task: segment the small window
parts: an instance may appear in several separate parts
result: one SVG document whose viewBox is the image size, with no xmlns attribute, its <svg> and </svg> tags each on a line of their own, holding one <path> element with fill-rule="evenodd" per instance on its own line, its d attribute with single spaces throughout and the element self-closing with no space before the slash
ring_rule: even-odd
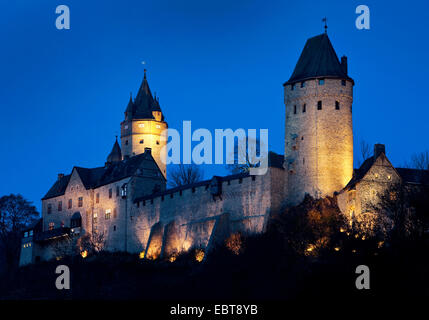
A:
<svg viewBox="0 0 429 320">
<path fill-rule="evenodd" d="M 229 179 L 227 182 L 227 185 L 231 185 L 231 181 Z"/>
<path fill-rule="evenodd" d="M 125 143 L 125 145 L 128 145 L 128 140 L 126 140 Z"/>
<path fill-rule="evenodd" d="M 69 199 L 68 202 L 68 209 L 71 209 L 72 207 L 72 199 Z"/>
<path fill-rule="evenodd" d="M 106 209 L 105 214 L 105 219 L 108 220 L 110 219 L 111 215 L 111 210 L 110 209 Z"/>
<path fill-rule="evenodd" d="M 141 202 L 137 201 L 136 206 L 138 209 L 140 207 L 140 203 Z"/>
<path fill-rule="evenodd" d="M 303 164 L 305 164 L 305 158 L 303 158 Z"/>
<path fill-rule="evenodd" d="M 295 87 L 295 84 L 292 84 L 291 87 L 292 92 L 293 91 Z"/>
<path fill-rule="evenodd" d="M 142 144 L 144 144 L 144 139 L 141 139 L 139 143 Z"/>
<path fill-rule="evenodd" d="M 341 80 L 341 84 L 342 86 L 346 86 L 346 80 Z"/>
<path fill-rule="evenodd" d="M 324 79 L 319 79 L 318 82 L 319 85 L 324 85 L 325 81 Z"/>
<path fill-rule="evenodd" d="M 33 235 L 33 230 L 30 230 L 29 232 L 29 236 L 32 237 Z"/>
<path fill-rule="evenodd" d="M 192 189 L 192 193 L 195 193 L 196 190 L 194 186 Z"/>
<path fill-rule="evenodd" d="M 391 175 L 388 175 L 387 178 L 389 180 L 391 180 L 392 176 L 391 178 Z"/>
<path fill-rule="evenodd" d="M 171 193 L 170 196 L 170 198 L 173 198 L 173 195 L 175 194 Z"/>
<path fill-rule="evenodd" d="M 181 189 L 179 192 L 180 197 L 181 196 L 182 196 L 183 193 Z"/>
<path fill-rule="evenodd" d="M 24 238 L 27 238 L 28 236 L 28 232 L 25 232 L 24 234 Z"/>
<path fill-rule="evenodd" d="M 83 197 L 79 197 L 78 200 L 78 207 L 82 207 L 83 205 Z"/>
<path fill-rule="evenodd" d="M 98 196 L 100 196 L 98 192 L 96 195 L 96 203 L 99 203 L 100 197 Z"/>
<path fill-rule="evenodd" d="M 156 128 L 159 129 L 162 127 L 160 125 L 156 125 Z"/>
<path fill-rule="evenodd" d="M 297 108 L 295 104 L 294 106 L 294 114 L 298 113 L 297 112 Z"/>
<path fill-rule="evenodd" d="M 95 212 L 93 215 L 93 223 L 96 224 L 97 224 L 98 216 L 97 212 L 96 214 Z"/>
<path fill-rule="evenodd" d="M 317 106 L 317 108 L 318 110 L 322 110 L 322 101 L 318 101 Z"/>
<path fill-rule="evenodd" d="M 301 88 L 304 88 L 306 84 L 305 81 L 302 81 L 301 84 Z"/>
<path fill-rule="evenodd" d="M 303 137 L 302 135 L 301 140 L 304 140 L 304 136 Z"/>
<path fill-rule="evenodd" d="M 244 181 L 243 180 L 241 177 L 239 180 L 239 184 L 240 184 Z"/>
<path fill-rule="evenodd" d="M 113 226 L 113 231 L 116 231 L 116 226 L 117 225 Z"/>
<path fill-rule="evenodd" d="M 113 191 L 111 187 L 108 192 L 109 192 L 109 199 L 113 198 L 112 197 Z"/>
<path fill-rule="evenodd" d="M 335 101 L 335 108 L 336 110 L 340 110 L 340 105 L 339 101 Z"/>
<path fill-rule="evenodd" d="M 256 176 L 253 175 L 252 177 L 252 181 L 255 181 L 256 177 Z"/>
<path fill-rule="evenodd" d="M 151 202 L 152 205 L 154 202 L 153 197 L 150 202 Z"/>
<path fill-rule="evenodd" d="M 125 125 L 124 128 L 127 129 L 130 127 L 127 125 Z"/>
<path fill-rule="evenodd" d="M 139 126 L 141 128 L 145 127 L 144 126 L 144 123 L 140 123 Z"/>
<path fill-rule="evenodd" d="M 144 199 L 142 204 L 144 205 L 142 206 L 146 206 L 146 201 Z"/>
<path fill-rule="evenodd" d="M 47 213 L 50 214 L 52 213 L 52 205 L 50 204 L 48 204 L 47 209 Z"/>
<path fill-rule="evenodd" d="M 54 222 L 50 222 L 49 225 L 49 230 L 53 230 L 55 226 Z"/>
<path fill-rule="evenodd" d="M 156 141 L 156 144 L 159 145 L 159 141 Z"/>
<path fill-rule="evenodd" d="M 161 201 L 164 201 L 164 195 L 161 196 Z"/>
<path fill-rule="evenodd" d="M 113 218 L 117 218 L 117 210 L 115 207 L 113 210 Z"/>
<path fill-rule="evenodd" d="M 116 186 L 116 197 L 119 197 L 120 193 L 120 189 L 119 186 Z"/>
<path fill-rule="evenodd" d="M 303 104 L 302 108 L 302 112 L 305 113 L 306 111 L 306 104 Z"/>
<path fill-rule="evenodd" d="M 62 201 L 59 201 L 58 204 L 58 211 L 62 211 Z"/>
</svg>

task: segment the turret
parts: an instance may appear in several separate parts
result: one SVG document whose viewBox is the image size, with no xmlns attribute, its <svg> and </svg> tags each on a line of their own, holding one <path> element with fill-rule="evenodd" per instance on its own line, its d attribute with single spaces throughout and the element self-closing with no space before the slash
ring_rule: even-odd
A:
<svg viewBox="0 0 429 320">
<path fill-rule="evenodd" d="M 111 152 L 108 156 L 107 158 L 106 165 L 113 163 L 120 162 L 122 159 L 122 154 L 121 149 L 117 140 L 117 136 L 116 135 L 116 140 L 114 144 Z"/>
<path fill-rule="evenodd" d="M 131 94 L 125 113 L 125 119 L 121 124 L 121 138 L 122 152 L 125 159 L 145 152 L 145 148 L 151 148 L 152 154 L 165 177 L 166 175 L 166 168 L 165 161 L 166 155 L 160 153 L 166 143 L 167 138 L 166 133 L 168 125 L 164 120 L 164 116 L 161 109 L 158 98 L 152 96 L 147 79 L 146 70 L 144 70 L 144 77 L 134 101 Z"/>
<path fill-rule="evenodd" d="M 342 189 L 352 177 L 353 169 L 353 146 L 352 113 L 353 91 L 354 81 L 347 75 L 347 59 L 343 56 L 341 64 L 327 34 L 327 33 L 308 39 L 291 77 L 284 85 L 286 114 L 285 131 L 285 167 L 287 171 L 285 184 L 288 203 L 292 205 L 299 204 L 307 193 L 314 197 L 332 196 L 334 192 Z"/>
</svg>

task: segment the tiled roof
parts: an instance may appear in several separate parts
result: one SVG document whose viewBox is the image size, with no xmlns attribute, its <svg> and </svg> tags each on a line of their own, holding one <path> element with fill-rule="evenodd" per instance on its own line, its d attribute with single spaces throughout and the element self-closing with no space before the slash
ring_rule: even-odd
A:
<svg viewBox="0 0 429 320">
<path fill-rule="evenodd" d="M 331 78 L 350 79 L 347 74 L 347 71 L 344 70 L 331 43 L 327 34 L 322 34 L 308 39 L 297 63 L 293 73 L 289 80 L 284 85 L 288 84 L 314 78 L 319 78 L 324 77 Z"/>
</svg>

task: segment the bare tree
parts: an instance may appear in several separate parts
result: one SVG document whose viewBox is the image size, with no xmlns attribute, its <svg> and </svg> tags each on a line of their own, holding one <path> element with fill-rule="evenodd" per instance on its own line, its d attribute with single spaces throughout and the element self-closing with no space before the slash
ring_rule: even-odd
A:
<svg viewBox="0 0 429 320">
<path fill-rule="evenodd" d="M 262 145 L 260 139 L 254 139 L 247 137 L 240 141 L 234 146 L 234 150 L 232 155 L 234 162 L 233 164 L 227 164 L 227 169 L 233 174 L 248 172 L 252 168 L 258 167 L 260 162 L 258 158 Z"/>
<path fill-rule="evenodd" d="M 91 234 L 89 233 L 81 237 L 78 241 L 78 246 L 81 252 L 85 252 L 90 254 L 94 254 L 102 252 L 105 248 L 106 242 L 105 236 L 103 232 L 94 232 Z"/>
<path fill-rule="evenodd" d="M 414 168 L 422 170 L 429 170 L 429 151 L 425 151 L 423 152 L 417 153 L 411 156 L 411 166 Z"/>
<path fill-rule="evenodd" d="M 360 143 L 360 158 L 358 161 L 358 167 L 368 158 L 370 157 L 371 153 L 370 145 L 364 140 L 363 139 Z"/>
<path fill-rule="evenodd" d="M 6 264 L 6 267 L 10 269 L 18 265 L 22 234 L 21 233 L 22 229 L 35 222 L 39 215 L 36 209 L 32 204 L 32 203 L 26 200 L 20 195 L 12 194 L 8 196 L 4 196 L 0 198 L 0 251 Z"/>
<path fill-rule="evenodd" d="M 179 165 L 175 165 L 170 169 L 169 167 L 169 175 L 168 184 L 170 187 L 174 187 L 186 185 L 194 183 L 202 180 L 204 176 L 204 173 L 201 167 L 194 164 L 187 165 L 181 164 L 177 164 Z"/>
</svg>

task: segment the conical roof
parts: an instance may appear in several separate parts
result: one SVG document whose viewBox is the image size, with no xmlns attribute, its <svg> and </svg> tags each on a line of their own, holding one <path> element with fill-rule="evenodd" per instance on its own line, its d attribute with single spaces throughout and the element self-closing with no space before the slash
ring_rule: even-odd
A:
<svg viewBox="0 0 429 320">
<path fill-rule="evenodd" d="M 122 160 L 122 156 L 121 149 L 117 140 L 117 136 L 111 152 L 107 158 L 107 161 L 108 163 L 119 162 Z"/>
</svg>

